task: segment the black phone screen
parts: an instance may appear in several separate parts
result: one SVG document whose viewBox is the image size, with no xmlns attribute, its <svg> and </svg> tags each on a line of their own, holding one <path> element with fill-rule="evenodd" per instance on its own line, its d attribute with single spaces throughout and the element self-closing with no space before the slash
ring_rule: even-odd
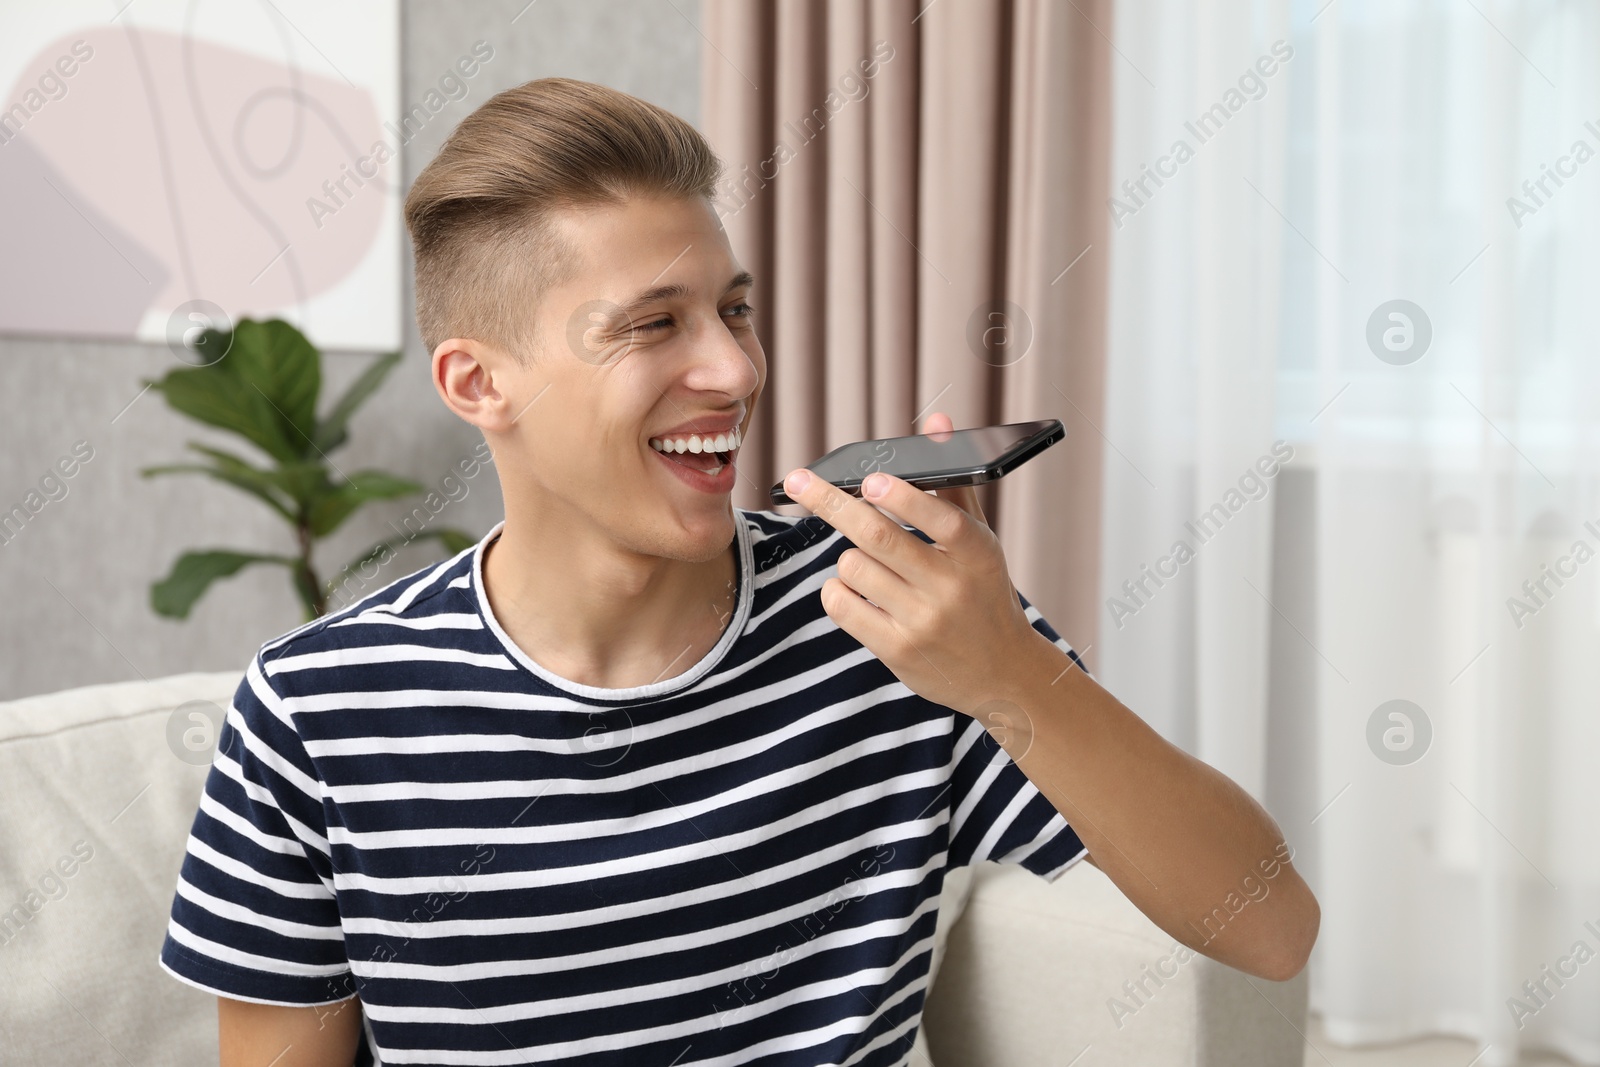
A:
<svg viewBox="0 0 1600 1067">
<path fill-rule="evenodd" d="M 816 475 L 846 491 L 859 495 L 861 482 L 872 472 L 882 471 L 927 489 L 976 484 L 996 479 L 1065 436 L 1061 421 L 1051 419 L 858 442 L 839 447 L 806 466 Z M 780 483 L 771 490 L 776 503 L 791 503 Z"/>
</svg>

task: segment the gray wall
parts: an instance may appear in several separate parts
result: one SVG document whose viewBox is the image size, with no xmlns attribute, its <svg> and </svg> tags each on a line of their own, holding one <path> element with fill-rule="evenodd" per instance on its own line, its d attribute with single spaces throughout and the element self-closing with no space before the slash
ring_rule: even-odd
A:
<svg viewBox="0 0 1600 1067">
<path fill-rule="evenodd" d="M 69 480 L 67 496 L 47 504 L 0 553 L 0 700 L 90 684 L 200 670 L 242 670 L 259 644 L 301 623 L 301 611 L 281 568 L 255 567 L 214 585 L 185 622 L 157 617 L 148 606 L 148 588 L 184 549 L 218 547 L 286 553 L 292 550 L 282 519 L 242 494 L 196 475 L 141 479 L 140 467 L 184 460 L 188 439 L 248 451 L 230 435 L 202 428 L 174 412 L 153 390 L 131 405 L 144 377 L 158 377 L 175 364 L 165 346 L 0 337 L 0 510 L 9 509 L 79 440 L 89 441 L 94 457 Z M 403 179 L 407 189 L 455 123 L 494 92 L 534 78 L 559 75 L 597 82 L 640 96 L 699 124 L 699 0 L 543 0 L 470 3 L 406 0 L 402 5 L 402 108 L 417 101 L 480 38 L 495 49 L 465 98 L 452 104 L 403 149 Z M 331 457 L 343 469 L 377 466 L 432 486 L 482 438 L 445 409 L 428 382 L 428 357 L 415 330 L 408 242 L 404 256 L 405 359 L 352 423 L 350 443 Z M 384 521 L 408 513 L 415 501 L 369 504 L 320 551 L 317 563 L 329 572 L 389 532 Z M 480 535 L 501 517 L 500 490 L 490 467 L 436 521 Z M 367 354 L 325 354 L 324 400 L 337 394 L 371 358 Z M 443 556 L 435 541 L 407 545 L 370 589 Z M 28 210 L 25 204 L 0 205 L 0 233 L 6 213 Z"/>
</svg>

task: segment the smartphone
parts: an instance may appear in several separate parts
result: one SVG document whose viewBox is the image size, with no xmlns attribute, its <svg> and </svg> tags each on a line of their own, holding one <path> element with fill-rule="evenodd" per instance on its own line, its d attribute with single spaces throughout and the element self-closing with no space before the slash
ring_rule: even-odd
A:
<svg viewBox="0 0 1600 1067">
<path fill-rule="evenodd" d="M 979 484 L 996 480 L 1064 438 L 1064 426 L 1059 418 L 856 442 L 839 447 L 806 466 L 811 472 L 855 497 L 861 495 L 861 485 L 868 475 L 879 470 L 927 490 Z M 796 503 L 785 493 L 781 479 L 769 489 L 773 504 Z"/>
</svg>

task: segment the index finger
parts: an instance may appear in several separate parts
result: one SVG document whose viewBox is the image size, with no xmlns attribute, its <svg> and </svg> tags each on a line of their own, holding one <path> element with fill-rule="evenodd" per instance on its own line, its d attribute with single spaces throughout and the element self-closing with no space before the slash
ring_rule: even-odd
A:
<svg viewBox="0 0 1600 1067">
<path fill-rule="evenodd" d="M 863 492 L 871 487 L 874 481 L 881 480 L 877 493 L 865 497 L 867 502 L 888 512 L 891 518 L 916 529 L 931 539 L 934 547 L 958 558 L 965 558 L 974 546 L 973 531 L 980 525 L 986 525 L 958 502 L 948 499 L 942 494 L 957 492 L 973 493 L 971 487 L 953 490 L 925 490 L 887 472 L 877 471 L 863 481 Z"/>
<path fill-rule="evenodd" d="M 845 535 L 853 544 L 903 576 L 915 560 L 931 550 L 930 546 L 877 509 L 872 502 L 849 494 L 804 468 L 800 468 L 788 474 L 784 483 L 785 491 L 795 502 L 808 509 Z M 795 486 L 795 477 L 803 472 L 809 476 L 804 486 Z"/>
</svg>

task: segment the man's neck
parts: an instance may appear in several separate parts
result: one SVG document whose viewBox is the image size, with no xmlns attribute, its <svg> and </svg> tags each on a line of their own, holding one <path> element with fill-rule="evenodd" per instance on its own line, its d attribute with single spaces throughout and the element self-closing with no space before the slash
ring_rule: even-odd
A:
<svg viewBox="0 0 1600 1067">
<path fill-rule="evenodd" d="M 714 647 L 736 609 L 734 593 L 739 551 L 738 542 L 704 563 L 644 556 L 598 538 L 574 537 L 569 529 L 557 532 L 509 514 L 500 535 L 484 549 L 483 586 L 496 620 L 512 641 L 538 665 L 571 682 L 604 688 L 623 688 L 649 684 L 684 673 Z"/>
</svg>

